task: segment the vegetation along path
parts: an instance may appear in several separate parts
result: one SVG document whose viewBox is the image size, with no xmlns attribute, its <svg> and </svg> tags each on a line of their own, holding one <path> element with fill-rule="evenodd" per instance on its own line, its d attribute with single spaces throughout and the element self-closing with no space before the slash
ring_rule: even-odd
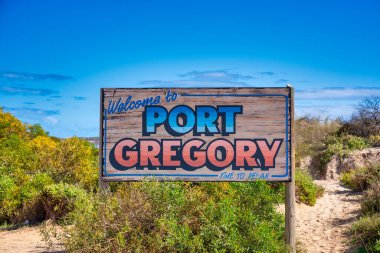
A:
<svg viewBox="0 0 380 253">
<path fill-rule="evenodd" d="M 303 204 L 297 205 L 296 213 L 297 217 L 297 238 L 304 249 L 311 253 L 324 252 L 352 252 L 350 241 L 349 230 L 352 223 L 359 215 L 360 207 L 359 199 L 361 198 L 360 193 L 356 193 L 340 185 L 339 181 L 331 180 L 316 180 L 315 183 L 324 187 L 325 191 L 324 195 L 317 202 L 315 206 L 308 206 Z"/>
<path fill-rule="evenodd" d="M 352 223 L 359 215 L 360 205 L 359 203 L 360 193 L 355 193 L 348 189 L 340 185 L 338 181 L 328 180 L 316 180 L 315 182 L 325 188 L 325 193 L 317 202 L 315 206 L 309 206 L 302 204 L 297 205 L 297 237 L 303 248 L 309 253 L 326 252 L 351 252 L 350 247 L 348 231 Z M 61 247 L 57 245 L 48 251 L 46 251 L 46 246 L 39 231 L 39 227 L 25 227 L 11 231 L 0 231 L 0 252 L 63 252 Z"/>
</svg>

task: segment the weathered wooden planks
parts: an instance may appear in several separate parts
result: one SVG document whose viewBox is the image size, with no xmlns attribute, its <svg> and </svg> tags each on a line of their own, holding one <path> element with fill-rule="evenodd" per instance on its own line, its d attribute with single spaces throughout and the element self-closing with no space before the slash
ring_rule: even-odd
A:
<svg viewBox="0 0 380 253">
<path fill-rule="evenodd" d="M 179 94 L 175 101 L 166 102 L 165 97 L 169 89 L 124 89 L 120 88 L 114 89 L 103 89 L 102 98 L 104 110 L 101 133 L 103 162 L 102 173 L 104 180 L 115 181 L 141 180 L 146 176 L 153 176 L 158 180 L 212 181 L 248 181 L 260 179 L 271 181 L 290 181 L 290 176 L 289 170 L 290 166 L 290 109 L 289 88 L 212 88 L 208 89 L 196 88 L 171 88 L 171 93 Z M 180 167 L 172 168 L 162 166 L 158 168 L 132 168 L 121 170 L 114 167 L 110 161 L 110 152 L 120 140 L 126 138 L 130 138 L 135 140 L 144 139 L 155 139 L 159 141 L 163 139 L 181 139 L 182 143 L 197 138 L 209 143 L 218 138 L 222 138 L 233 143 L 237 139 L 266 139 L 270 145 L 275 139 L 281 139 L 282 143 L 275 158 L 275 168 L 245 168 L 233 170 L 231 165 L 219 171 L 212 171 L 206 166 L 189 172 Z M 151 98 L 161 97 L 160 103 L 155 105 L 163 106 L 169 111 L 179 105 L 186 105 L 195 110 L 195 106 L 243 106 L 243 114 L 237 114 L 235 119 L 236 123 L 235 133 L 225 136 L 218 134 L 211 136 L 200 135 L 195 137 L 192 131 L 181 136 L 171 136 L 163 126 L 157 127 L 156 133 L 149 136 L 142 136 L 144 107 L 133 109 L 110 112 L 109 107 L 121 98 L 119 105 L 127 100 L 129 96 L 133 97 L 128 102 Z M 221 116 L 217 121 L 219 127 L 223 124 Z M 235 152 L 235 156 L 240 155 Z"/>
</svg>

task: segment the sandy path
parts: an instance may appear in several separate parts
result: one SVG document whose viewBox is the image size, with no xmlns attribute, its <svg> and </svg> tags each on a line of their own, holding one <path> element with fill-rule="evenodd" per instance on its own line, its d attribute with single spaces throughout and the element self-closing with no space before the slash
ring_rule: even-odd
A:
<svg viewBox="0 0 380 253">
<path fill-rule="evenodd" d="M 325 187 L 325 192 L 323 197 L 317 200 L 316 205 L 312 207 L 302 204 L 298 205 L 296 210 L 297 222 L 296 228 L 297 238 L 302 244 L 302 248 L 306 249 L 308 253 L 329 252 L 354 252 L 350 248 L 348 231 L 353 221 L 358 217 L 360 209 L 359 199 L 361 195 L 339 185 L 339 181 L 317 180 L 314 182 Z"/>
<path fill-rule="evenodd" d="M 42 239 L 40 232 L 40 227 L 39 226 L 35 227 L 26 227 L 20 228 L 16 230 L 4 231 L 0 231 L 0 253 L 22 253 L 26 252 L 39 253 L 46 252 L 44 253 L 52 252 L 50 253 L 56 252 L 56 253 L 60 252 L 64 252 L 60 246 L 55 244 L 51 249 L 47 250 L 46 245 Z"/>
</svg>

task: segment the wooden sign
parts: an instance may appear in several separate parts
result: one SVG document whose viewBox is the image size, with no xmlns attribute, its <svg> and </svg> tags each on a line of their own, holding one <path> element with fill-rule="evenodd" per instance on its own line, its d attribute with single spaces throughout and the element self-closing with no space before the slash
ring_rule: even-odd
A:
<svg viewBox="0 0 380 253">
<path fill-rule="evenodd" d="M 291 88 L 169 88 L 146 89 L 132 88 L 107 88 L 101 90 L 101 173 L 103 181 L 119 181 L 142 180 L 147 177 L 160 180 L 203 181 L 248 181 L 259 180 L 287 182 L 291 180 L 291 103 Z"/>
</svg>

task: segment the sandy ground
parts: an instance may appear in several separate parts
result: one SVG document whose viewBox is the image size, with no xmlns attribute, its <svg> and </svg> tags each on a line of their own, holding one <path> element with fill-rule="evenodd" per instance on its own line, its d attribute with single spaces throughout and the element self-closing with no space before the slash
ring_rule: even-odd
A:
<svg viewBox="0 0 380 253">
<path fill-rule="evenodd" d="M 337 181 L 318 180 L 314 182 L 325 187 L 325 193 L 323 197 L 317 200 L 316 205 L 312 207 L 298 203 L 296 208 L 297 222 L 296 231 L 297 235 L 297 239 L 308 253 L 314 253 L 323 252 L 328 253 L 349 252 L 353 252 L 349 240 L 348 230 L 352 222 L 358 217 L 360 208 L 359 200 L 361 195 L 353 192 L 339 185 Z M 16 230 L 6 231 L 0 231 L 0 252 L 8 253 L 25 252 L 32 252 L 36 253 L 47 252 L 64 252 L 62 248 L 56 243 L 52 249 L 47 250 L 46 246 L 42 239 L 40 232 L 40 227 L 25 227 Z M 283 212 L 283 206 L 278 209 Z"/>
<path fill-rule="evenodd" d="M 0 231 L 0 253 L 22 253 L 26 252 L 41 253 L 43 252 L 48 253 L 53 253 L 64 252 L 62 248 L 57 243 L 53 244 L 52 248 L 48 250 L 44 242 L 40 233 L 40 226 L 34 227 L 25 227 L 14 230 L 6 231 Z"/>
<path fill-rule="evenodd" d="M 352 223 L 358 217 L 360 209 L 359 200 L 361 196 L 359 193 L 355 193 L 348 189 L 339 185 L 339 181 L 319 180 L 314 181 L 325 188 L 325 192 L 323 197 L 317 200 L 316 205 L 312 207 L 303 204 L 297 205 L 296 211 L 297 223 L 296 227 L 297 239 L 301 242 L 302 248 L 305 248 L 309 253 L 328 252 L 355 252 L 349 242 L 349 229 Z"/>
</svg>

